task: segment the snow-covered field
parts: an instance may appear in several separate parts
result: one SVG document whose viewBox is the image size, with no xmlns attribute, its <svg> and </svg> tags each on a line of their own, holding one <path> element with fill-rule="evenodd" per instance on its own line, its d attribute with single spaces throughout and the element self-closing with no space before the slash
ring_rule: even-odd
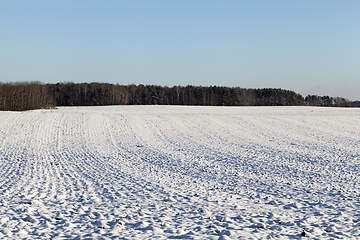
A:
<svg viewBox="0 0 360 240">
<path fill-rule="evenodd" d="M 0 239 L 263 239 L 301 239 L 360 238 L 360 109 L 293 107 L 198 107 L 164 106 L 111 106 L 107 107 L 79 107 L 21 112 L 0 112 Z"/>
</svg>

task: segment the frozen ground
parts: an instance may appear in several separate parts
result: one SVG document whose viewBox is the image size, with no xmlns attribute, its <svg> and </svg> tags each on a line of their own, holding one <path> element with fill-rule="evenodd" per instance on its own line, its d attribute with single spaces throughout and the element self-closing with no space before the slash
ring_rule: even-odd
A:
<svg viewBox="0 0 360 240">
<path fill-rule="evenodd" d="M 360 239 L 360 109 L 293 107 L 186 107 L 165 106 L 113 106 L 109 107 L 80 107 L 22 112 L 0 112 L 0 239 L 263 239 L 319 239 Z"/>
</svg>

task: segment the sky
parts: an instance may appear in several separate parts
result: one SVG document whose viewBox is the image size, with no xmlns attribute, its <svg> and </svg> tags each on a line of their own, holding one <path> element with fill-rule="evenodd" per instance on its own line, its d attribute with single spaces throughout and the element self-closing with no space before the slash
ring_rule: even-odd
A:
<svg viewBox="0 0 360 240">
<path fill-rule="evenodd" d="M 89 0 L 63 0 L 59 1 L 37 0 L 27 1 L 15 0 L 13 1 L 0 1 L 0 82 L 39 81 L 45 83 L 68 82 L 105 82 L 124 85 L 137 84 L 172 86 L 176 85 L 217 86 L 252 88 L 280 88 L 294 91 L 305 96 L 309 94 L 345 97 L 350 100 L 360 100 L 360 1 L 356 0 L 293 0 L 217 0 L 134 0 L 130 1 L 112 0 L 97 1 Z"/>
</svg>

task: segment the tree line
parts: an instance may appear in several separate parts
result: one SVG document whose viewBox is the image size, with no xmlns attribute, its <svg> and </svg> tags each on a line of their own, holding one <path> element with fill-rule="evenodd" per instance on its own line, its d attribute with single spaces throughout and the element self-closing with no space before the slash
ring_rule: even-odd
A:
<svg viewBox="0 0 360 240">
<path fill-rule="evenodd" d="M 356 101 L 352 102 L 344 98 L 340 97 L 336 97 L 322 96 L 313 95 L 309 95 L 305 97 L 305 104 L 308 106 L 319 106 L 338 107 L 358 107 L 358 103 Z"/>
<path fill-rule="evenodd" d="M 348 107 L 353 106 L 351 102 L 343 98 L 334 98 L 326 96 L 321 96 L 311 95 L 304 97 L 292 91 L 281 89 L 266 88 L 262 89 L 248 89 L 237 87 L 207 86 L 175 86 L 171 87 L 154 85 L 124 85 L 104 83 L 68 83 L 42 84 L 38 82 L 24 82 L 20 83 L 0 83 L 0 110 L 15 110 L 19 111 L 46 108 L 52 108 L 58 106 L 93 106 L 116 105 L 182 105 L 205 106 L 305 106 L 335 106 Z"/>
<path fill-rule="evenodd" d="M 42 84 L 39 82 L 34 82 L 30 83 L 26 82 L 19 83 L 9 83 L 5 84 L 0 82 L 0 111 L 7 111 L 9 110 L 14 111 L 20 111 L 36 109 L 44 108 L 48 108 L 55 107 L 55 99 L 51 96 L 47 85 Z"/>
<path fill-rule="evenodd" d="M 58 83 L 56 84 L 48 84 L 48 90 L 53 99 L 56 101 L 56 106 L 91 106 L 114 105 L 182 105 L 205 106 L 293 106 L 304 105 L 304 100 L 302 96 L 292 91 L 280 89 L 247 89 L 236 87 L 226 87 L 212 86 L 208 87 L 198 86 L 184 86 L 164 87 L 156 85 L 117 85 L 105 83 Z"/>
</svg>

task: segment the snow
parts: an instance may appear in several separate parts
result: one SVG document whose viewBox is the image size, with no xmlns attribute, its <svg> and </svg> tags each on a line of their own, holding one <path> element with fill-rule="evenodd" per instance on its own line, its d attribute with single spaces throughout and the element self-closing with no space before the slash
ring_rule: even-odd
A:
<svg viewBox="0 0 360 240">
<path fill-rule="evenodd" d="M 178 106 L 110 106 L 106 107 L 61 107 L 55 110 L 39 110 L 23 112 L 0 112 L 0 239 L 232 239 L 301 239 L 304 235 L 313 239 L 343 238 L 356 239 L 360 237 L 360 109 L 296 107 L 200 107 Z"/>
</svg>

